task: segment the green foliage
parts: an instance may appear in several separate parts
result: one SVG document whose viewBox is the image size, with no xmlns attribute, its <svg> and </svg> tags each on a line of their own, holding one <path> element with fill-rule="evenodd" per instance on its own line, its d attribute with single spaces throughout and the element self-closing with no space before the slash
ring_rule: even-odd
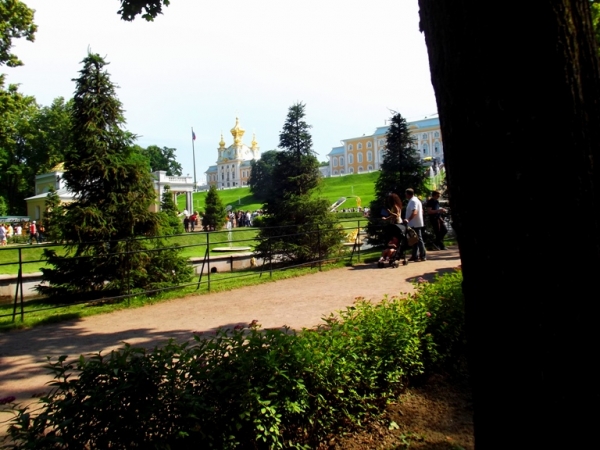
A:
<svg viewBox="0 0 600 450">
<path fill-rule="evenodd" d="M 399 113 L 395 113 L 390 119 L 390 124 L 386 136 L 386 146 L 379 176 L 375 186 L 375 190 L 377 201 L 382 202 L 389 192 L 397 193 L 403 200 L 406 188 L 413 188 L 416 195 L 422 195 L 427 193 L 426 184 L 427 176 L 416 149 L 406 121 Z"/>
<path fill-rule="evenodd" d="M 377 181 L 375 185 L 375 198 L 370 205 L 370 223 L 367 230 L 372 239 L 378 242 L 382 242 L 381 210 L 386 206 L 386 198 L 389 193 L 396 193 L 403 201 L 406 208 L 405 189 L 413 188 L 416 196 L 423 195 L 428 192 L 426 170 L 421 161 L 414 144 L 414 139 L 411 135 L 406 120 L 398 113 L 394 113 L 389 122 L 390 124 L 386 136 L 386 148 Z"/>
<path fill-rule="evenodd" d="M 165 147 L 160 148 L 160 147 L 153 145 L 144 149 L 140 148 L 139 152 L 148 159 L 148 164 L 152 171 L 165 171 L 167 176 L 182 176 L 182 166 L 176 159 L 176 154 L 175 156 L 176 149 Z"/>
<path fill-rule="evenodd" d="M 6 199 L 9 214 L 23 214 L 25 206 L 23 200 L 26 194 L 33 194 L 33 182 L 35 175 L 35 167 L 28 142 L 31 132 L 30 122 L 37 112 L 38 108 L 34 98 L 20 93 L 17 85 L 10 85 L 5 90 L 3 81 L 4 77 L 0 74 L 0 170 L 2 174 L 0 178 L 0 194 Z"/>
<path fill-rule="evenodd" d="M 60 240 L 62 235 L 61 228 L 66 225 L 62 223 L 64 212 L 64 210 L 59 197 L 54 189 L 50 189 L 48 193 L 45 201 L 44 224 L 46 231 L 46 241 L 55 242 Z"/>
<path fill-rule="evenodd" d="M 272 187 L 269 197 L 263 207 L 265 215 L 259 237 L 260 242 L 256 249 L 257 254 L 264 258 L 270 258 L 275 254 L 280 258 L 300 263 L 321 259 L 339 248 L 342 237 L 335 215 L 329 213 L 329 201 L 313 196 L 319 186 L 320 180 L 319 164 L 312 148 L 312 139 L 309 132 L 311 126 L 304 121 L 305 105 L 300 102 L 290 107 L 286 121 L 280 134 L 280 146 L 282 150 L 275 155 L 275 164 L 272 171 Z"/>
<path fill-rule="evenodd" d="M 37 31 L 37 27 L 33 22 L 34 11 L 26 6 L 24 3 L 18 0 L 2 0 L 0 3 L 0 66 L 5 64 L 9 67 L 15 67 L 24 64 L 11 51 L 13 43 L 13 39 L 25 38 L 29 41 L 33 42 L 35 33 Z"/>
<path fill-rule="evenodd" d="M 6 215 L 8 210 L 7 204 L 3 196 L 0 195 L 0 215 Z"/>
<path fill-rule="evenodd" d="M 378 414 L 383 405 L 413 377 L 426 373 L 443 363 L 452 363 L 464 340 L 464 323 L 460 273 L 440 277 L 435 283 L 421 282 L 417 294 L 404 299 L 392 298 L 376 303 L 360 300 L 337 316 L 328 316 L 323 326 L 296 334 L 287 329 L 261 330 L 256 323 L 194 337 L 194 342 L 179 344 L 173 342 L 153 350 L 132 347 L 128 345 L 107 355 L 99 354 L 70 361 L 65 356 L 47 364 L 54 376 L 53 391 L 41 400 L 36 411 L 11 405 L 16 416 L 9 429 L 12 449 L 91 448 L 200 448 L 233 449 L 314 448 L 330 433 L 348 429 Z"/>
<path fill-rule="evenodd" d="M 592 0 L 590 6 L 591 10 L 592 22 L 594 34 L 596 40 L 597 48 L 600 57 L 600 0 Z"/>
<path fill-rule="evenodd" d="M 71 130 L 71 104 L 60 97 L 54 100 L 51 106 L 39 108 L 34 98 L 22 95 L 15 86 L 11 85 L 7 90 L 0 88 L 0 109 L 3 113 L 0 117 L 0 169 L 4 175 L 0 179 L 0 191 L 7 199 L 11 213 L 16 214 L 24 213 L 25 204 L 24 198 L 34 195 L 35 176 L 48 171 L 64 159 L 64 154 L 72 149 Z"/>
<path fill-rule="evenodd" d="M 139 15 L 144 19 L 148 21 L 153 21 L 158 15 L 162 13 L 163 6 L 169 6 L 171 0 L 121 0 L 121 8 L 118 12 L 121 16 L 123 20 L 132 21 Z"/>
<path fill-rule="evenodd" d="M 212 185 L 210 188 L 205 199 L 205 212 L 202 221 L 205 230 L 219 230 L 224 226 L 227 216 L 227 212 L 219 196 L 216 186 Z"/>
<path fill-rule="evenodd" d="M 251 191 L 257 199 L 263 202 L 267 201 L 269 199 L 274 188 L 273 170 L 277 159 L 277 150 L 271 150 L 263 153 L 260 159 L 251 161 L 251 173 L 248 182 Z"/>
<path fill-rule="evenodd" d="M 184 229 L 182 219 L 178 216 L 178 211 L 173 198 L 173 194 L 170 190 L 170 185 L 165 185 L 161 200 L 161 210 L 165 217 L 166 224 L 165 227 L 165 232 L 168 234 L 179 234 L 184 232 Z"/>
<path fill-rule="evenodd" d="M 59 239 L 66 243 L 67 255 L 60 255 L 52 248 L 43 252 L 54 269 L 42 268 L 43 278 L 48 284 L 37 287 L 41 293 L 57 297 L 66 295 L 70 298 L 83 294 L 89 298 L 105 295 L 117 295 L 183 281 L 189 277 L 190 271 L 173 248 L 157 251 L 163 246 L 160 239 L 142 240 L 135 236 L 161 236 L 164 217 L 148 210 L 155 201 L 155 193 L 149 169 L 143 157 L 132 149 L 133 135 L 121 128 L 125 121 L 121 104 L 116 96 L 115 87 L 104 67 L 106 63 L 99 55 L 90 53 L 83 61 L 83 67 L 76 82 L 76 91 L 72 107 L 73 135 L 74 148 L 65 155 L 65 181 L 68 188 L 75 193 L 75 201 L 63 206 Z"/>
</svg>

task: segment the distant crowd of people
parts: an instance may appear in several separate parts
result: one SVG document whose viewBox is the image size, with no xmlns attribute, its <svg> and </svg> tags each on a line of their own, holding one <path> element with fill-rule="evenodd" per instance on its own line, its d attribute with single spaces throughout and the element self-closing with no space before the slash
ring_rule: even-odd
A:
<svg viewBox="0 0 600 450">
<path fill-rule="evenodd" d="M 34 240 L 38 244 L 44 242 L 46 230 L 42 223 L 37 224 L 35 220 L 29 223 L 6 223 L 0 224 L 0 246 L 6 246 L 11 240 L 15 243 L 23 243 L 20 238 L 27 238 L 27 243 L 32 244 Z"/>
</svg>

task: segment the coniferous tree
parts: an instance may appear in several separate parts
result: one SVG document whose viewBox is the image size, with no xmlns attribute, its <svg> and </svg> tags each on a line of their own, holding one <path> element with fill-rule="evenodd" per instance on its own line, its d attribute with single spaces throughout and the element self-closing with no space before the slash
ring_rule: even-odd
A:
<svg viewBox="0 0 600 450">
<path fill-rule="evenodd" d="M 179 216 L 177 208 L 169 185 L 165 185 L 161 200 L 161 213 L 165 216 L 166 226 L 168 230 L 168 234 L 180 234 L 184 232 L 183 223 Z"/>
<path fill-rule="evenodd" d="M 386 146 L 378 179 L 375 185 L 375 199 L 370 206 L 370 222 L 367 228 L 369 236 L 377 243 L 384 238 L 380 221 L 382 209 L 386 207 L 386 198 L 389 193 L 396 193 L 405 203 L 405 189 L 413 188 L 417 196 L 421 196 L 427 193 L 426 180 L 427 180 L 426 169 L 422 164 L 406 121 L 399 113 L 395 112 L 391 118 L 389 127 L 386 134 Z"/>
<path fill-rule="evenodd" d="M 342 236 L 336 217 L 329 212 L 329 203 L 324 199 L 316 197 L 312 194 L 318 189 L 320 182 L 319 162 L 312 148 L 312 138 L 309 131 L 311 127 L 305 121 L 305 104 L 297 103 L 289 108 L 288 116 L 280 134 L 280 145 L 281 151 L 277 153 L 272 173 L 272 182 L 273 188 L 263 208 L 265 212 L 264 225 L 259 234 L 260 243 L 257 247 L 257 253 L 262 257 L 270 256 L 272 251 L 284 259 L 299 262 L 316 260 L 339 247 Z"/>
<path fill-rule="evenodd" d="M 375 186 L 376 196 L 379 201 L 385 198 L 388 193 L 393 192 L 404 198 L 404 193 L 407 188 L 412 188 L 418 196 L 426 193 L 426 170 L 421 161 L 414 143 L 414 139 L 411 135 L 406 120 L 397 112 L 391 117 L 389 127 L 386 134 L 386 146 L 379 176 Z"/>
<path fill-rule="evenodd" d="M 63 225 L 61 222 L 64 213 L 59 196 L 54 188 L 50 188 L 45 201 L 44 224 L 46 231 L 46 240 L 50 242 L 54 242 L 59 240 L 61 236 L 61 232 L 60 231 Z"/>
<path fill-rule="evenodd" d="M 45 250 L 45 254 L 54 269 L 42 269 L 47 286 L 39 286 L 40 291 L 49 295 L 82 294 L 92 297 L 104 295 L 118 295 L 127 292 L 161 286 L 185 280 L 189 277 L 189 270 L 174 248 L 158 251 L 146 251 L 163 246 L 161 239 L 140 240 L 139 236 L 158 237 L 165 231 L 160 228 L 164 222 L 159 214 L 151 212 L 149 208 L 156 200 L 152 179 L 145 158 L 132 149 L 133 134 L 121 129 L 125 123 L 122 106 L 116 95 L 115 87 L 105 69 L 106 63 L 99 55 L 90 53 L 83 61 L 83 67 L 77 79 L 72 111 L 73 127 L 73 149 L 66 154 L 64 179 L 68 189 L 74 193 L 75 201 L 64 206 L 64 215 L 61 219 L 60 240 L 66 243 L 66 256 L 60 256 L 52 249 Z"/>
<path fill-rule="evenodd" d="M 209 189 L 205 199 L 205 213 L 202 220 L 205 230 L 220 230 L 224 225 L 226 221 L 227 213 L 226 209 L 221 200 L 218 194 L 216 186 L 212 185 Z"/>
</svg>

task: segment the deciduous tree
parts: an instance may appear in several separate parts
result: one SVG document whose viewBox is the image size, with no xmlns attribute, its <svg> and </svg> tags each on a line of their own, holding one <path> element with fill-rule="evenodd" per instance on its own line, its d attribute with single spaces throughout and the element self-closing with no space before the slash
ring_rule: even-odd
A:
<svg viewBox="0 0 600 450">
<path fill-rule="evenodd" d="M 260 159 L 251 161 L 251 173 L 248 183 L 251 191 L 255 197 L 264 202 L 270 197 L 273 189 L 273 171 L 277 158 L 277 150 L 271 150 L 263 153 Z"/>
<path fill-rule="evenodd" d="M 600 421 L 597 388 L 597 351 L 600 346 L 600 335 L 597 331 L 600 305 L 595 295 L 595 282 L 600 264 L 600 228 L 597 211 L 600 207 L 600 101 L 600 72 L 588 1 L 557 0 L 504 4 L 483 3 L 477 0 L 445 1 L 419 0 L 421 21 L 427 45 L 433 83 L 439 111 L 453 221 L 461 253 L 472 379 L 474 383 L 476 449 L 500 448 L 507 429 L 519 430 L 507 445 L 516 448 L 594 448 L 597 444 L 596 426 Z"/>
<path fill-rule="evenodd" d="M 37 31 L 37 26 L 33 23 L 34 11 L 26 6 L 24 3 L 18 0 L 0 0 L 0 66 L 5 65 L 11 67 L 15 67 L 23 64 L 16 55 L 11 52 L 14 39 L 24 38 L 30 41 L 34 41 L 35 32 Z"/>
<path fill-rule="evenodd" d="M 168 176 L 182 176 L 182 165 L 177 161 L 175 153 L 176 149 L 175 148 L 161 147 L 163 148 L 153 145 L 141 150 L 141 153 L 147 158 L 152 171 L 165 171 Z"/>
</svg>

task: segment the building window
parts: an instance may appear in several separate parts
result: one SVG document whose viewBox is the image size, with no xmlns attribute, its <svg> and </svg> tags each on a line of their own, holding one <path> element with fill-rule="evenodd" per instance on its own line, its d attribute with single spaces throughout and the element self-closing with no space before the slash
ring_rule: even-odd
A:
<svg viewBox="0 0 600 450">
<path fill-rule="evenodd" d="M 344 170 L 342 168 L 340 171 L 340 175 L 343 175 L 344 174 Z"/>
<path fill-rule="evenodd" d="M 368 142 L 367 143 L 367 148 L 372 148 L 372 142 L 370 141 Z"/>
<path fill-rule="evenodd" d="M 352 174 L 354 173 L 354 168 L 352 167 L 350 167 L 348 171 L 351 175 Z"/>
<path fill-rule="evenodd" d="M 358 143 L 357 145 L 357 149 L 360 150 L 362 149 L 362 143 Z"/>
<path fill-rule="evenodd" d="M 359 152 L 357 155 L 357 161 L 358 163 L 362 163 L 363 161 L 363 156 L 362 152 Z"/>
<path fill-rule="evenodd" d="M 379 140 L 379 145 L 382 146 L 384 146 L 384 140 L 382 139 Z"/>
<path fill-rule="evenodd" d="M 373 157 L 373 153 L 370 151 L 368 151 L 367 154 L 367 161 L 370 162 L 372 161 Z"/>
<path fill-rule="evenodd" d="M 434 145 L 434 150 L 436 154 L 439 154 L 440 152 L 440 146 L 439 142 L 436 142 Z"/>
<path fill-rule="evenodd" d="M 353 150 L 353 145 L 351 144 L 348 145 L 348 150 L 351 151 Z"/>
<path fill-rule="evenodd" d="M 423 154 L 426 155 L 428 154 L 428 146 L 427 144 L 423 144 L 422 150 L 423 148 Z"/>
<path fill-rule="evenodd" d="M 364 170 L 363 166 L 359 166 L 358 169 L 358 173 L 362 173 Z"/>
<path fill-rule="evenodd" d="M 423 133 L 422 135 L 422 139 L 427 139 L 428 136 L 427 133 Z"/>
<path fill-rule="evenodd" d="M 338 171 L 336 170 L 334 170 L 334 175 L 338 175 Z"/>
<path fill-rule="evenodd" d="M 333 159 L 333 167 L 337 167 L 338 165 L 338 159 L 339 158 L 335 157 Z"/>
<path fill-rule="evenodd" d="M 341 156 L 339 158 L 339 166 L 342 167 L 344 166 L 344 158 L 345 157 Z"/>
<path fill-rule="evenodd" d="M 440 137 L 440 133 L 436 131 L 434 134 L 435 139 L 436 138 L 439 138 Z"/>
<path fill-rule="evenodd" d="M 347 157 L 348 161 L 348 164 L 353 164 L 353 154 L 349 154 Z"/>
<path fill-rule="evenodd" d="M 372 171 L 373 170 L 373 166 L 371 165 L 370 164 L 367 168 L 368 171 Z"/>
</svg>

